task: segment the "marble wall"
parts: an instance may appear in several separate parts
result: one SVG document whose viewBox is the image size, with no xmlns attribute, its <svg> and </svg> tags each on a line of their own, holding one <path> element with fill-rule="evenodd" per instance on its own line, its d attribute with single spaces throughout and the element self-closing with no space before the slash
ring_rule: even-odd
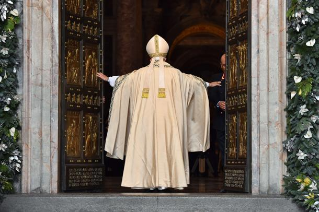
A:
<svg viewBox="0 0 319 212">
<path fill-rule="evenodd" d="M 251 31 L 252 29 L 252 53 L 251 57 L 252 61 L 252 139 L 252 194 L 278 194 L 282 192 L 282 177 L 285 172 L 285 165 L 284 167 L 285 155 L 283 152 L 282 142 L 285 138 L 285 114 L 284 110 L 286 103 L 285 88 L 286 90 L 286 75 L 287 71 L 286 62 L 286 1 L 278 0 L 252 0 L 251 18 L 252 22 Z"/>
<path fill-rule="evenodd" d="M 57 193 L 59 189 L 59 94 L 60 12 L 60 0 L 23 0 L 23 74 L 21 84 L 21 92 L 23 99 L 22 110 L 22 136 L 23 156 L 22 193 Z M 252 80 L 252 184 L 252 194 L 278 194 L 282 192 L 282 176 L 285 172 L 284 162 L 285 156 L 282 150 L 282 141 L 285 137 L 285 114 L 283 110 L 286 104 L 285 90 L 286 64 L 286 43 L 285 12 L 286 8 L 285 1 L 279 0 L 252 0 Z M 131 25 L 125 30 L 125 21 L 133 18 L 132 24 L 140 23 L 139 17 L 131 17 L 132 13 L 127 14 L 123 12 L 122 28 L 118 30 L 123 32 L 121 39 L 127 39 L 134 30 Z M 128 55 L 124 47 L 118 46 L 122 55 L 121 65 L 134 66 L 134 64 L 127 64 L 125 55 Z M 135 46 L 131 46 L 128 52 L 131 56 Z M 126 7 L 139 1 L 130 0 Z M 138 52 L 143 51 L 136 47 Z M 121 72 L 125 73 L 124 68 Z M 136 59 L 140 61 L 141 57 Z"/>
<path fill-rule="evenodd" d="M 22 140 L 23 158 L 22 181 L 22 193 L 58 193 L 58 172 L 59 162 L 58 158 L 59 134 L 59 56 L 60 47 L 59 20 L 59 12 L 60 10 L 59 1 L 43 0 L 23 0 L 23 74 L 22 89 L 23 93 L 22 116 Z"/>
</svg>

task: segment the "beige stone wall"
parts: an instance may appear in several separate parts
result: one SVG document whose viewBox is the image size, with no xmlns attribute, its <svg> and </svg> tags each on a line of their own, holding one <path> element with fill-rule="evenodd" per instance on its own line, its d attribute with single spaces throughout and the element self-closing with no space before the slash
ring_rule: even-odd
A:
<svg viewBox="0 0 319 212">
<path fill-rule="evenodd" d="M 22 181 L 22 193 L 58 193 L 58 172 L 59 162 L 58 158 L 59 134 L 59 69 L 60 34 L 59 15 L 60 8 L 58 0 L 23 0 L 23 79 L 22 86 L 23 90 L 22 115 L 22 140 L 23 158 Z"/>
<path fill-rule="evenodd" d="M 252 194 L 280 194 L 282 191 L 282 177 L 285 172 L 284 162 L 285 158 L 283 151 L 282 142 L 285 138 L 285 115 L 284 110 L 286 103 L 285 88 L 286 90 L 286 75 L 287 71 L 286 66 L 286 0 L 252 0 L 252 12 L 251 16 L 252 24 L 252 87 Z"/>
</svg>

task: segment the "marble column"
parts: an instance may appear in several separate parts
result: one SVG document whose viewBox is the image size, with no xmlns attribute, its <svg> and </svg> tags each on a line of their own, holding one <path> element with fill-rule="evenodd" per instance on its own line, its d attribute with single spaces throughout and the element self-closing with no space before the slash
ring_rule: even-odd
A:
<svg viewBox="0 0 319 212">
<path fill-rule="evenodd" d="M 285 173 L 285 168 L 284 163 L 285 159 L 285 155 L 283 151 L 282 142 L 285 138 L 285 114 L 284 109 L 286 105 L 286 95 L 285 97 L 287 69 L 286 64 L 286 1 L 278 0 L 268 0 L 262 1 L 256 0 L 252 0 L 252 8 L 251 12 L 252 26 L 252 86 L 252 179 L 252 194 L 280 194 L 282 191 L 282 180 Z"/>
<path fill-rule="evenodd" d="M 116 72 L 120 75 L 125 74 L 130 72 L 143 66 L 143 55 L 144 51 L 142 39 L 142 4 L 141 0 L 126 0 L 124 1 L 117 1 L 117 36 L 116 49 L 117 52 L 116 57 Z"/>
<path fill-rule="evenodd" d="M 23 0 L 23 73 L 22 92 L 23 98 L 21 110 L 22 110 L 22 140 L 23 158 L 22 181 L 22 193 L 58 193 L 59 162 L 58 158 L 59 110 L 59 68 L 60 36 L 60 1 L 42 0 Z"/>
</svg>

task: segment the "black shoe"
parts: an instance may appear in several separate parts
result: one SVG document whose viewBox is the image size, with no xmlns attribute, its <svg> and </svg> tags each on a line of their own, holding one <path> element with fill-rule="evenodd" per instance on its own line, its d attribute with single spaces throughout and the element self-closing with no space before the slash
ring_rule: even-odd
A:
<svg viewBox="0 0 319 212">
<path fill-rule="evenodd" d="M 225 193 L 228 192 L 224 189 L 221 189 L 220 192 L 221 193 Z"/>
</svg>

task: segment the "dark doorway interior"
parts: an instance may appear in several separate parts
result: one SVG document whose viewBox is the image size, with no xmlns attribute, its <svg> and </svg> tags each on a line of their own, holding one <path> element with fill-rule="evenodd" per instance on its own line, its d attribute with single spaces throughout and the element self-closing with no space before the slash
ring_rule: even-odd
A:
<svg viewBox="0 0 319 212">
<path fill-rule="evenodd" d="M 221 73 L 220 64 L 220 58 L 225 50 L 225 33 L 226 5 L 225 0 L 127 0 L 125 5 L 121 1 L 111 0 L 104 3 L 104 55 L 105 73 L 109 76 L 126 74 L 149 63 L 149 58 L 144 49 L 147 42 L 153 35 L 158 34 L 165 38 L 170 45 L 170 51 L 168 57 L 168 63 L 186 73 L 198 76 L 208 82 L 220 80 L 216 78 L 216 74 Z M 182 191 L 175 191 L 173 192 L 194 193 L 210 193 L 219 192 L 223 185 L 223 175 L 218 146 L 216 142 L 214 130 L 211 130 L 211 149 L 206 153 L 189 153 L 190 161 L 190 170 L 192 170 L 191 183 L 188 188 Z M 129 188 L 124 188 L 120 186 L 123 169 L 124 165 L 124 161 L 112 159 L 105 157 L 105 186 L 104 191 L 113 193 L 124 192 L 145 192 L 145 190 L 133 190 Z M 106 102 L 110 101 L 112 92 L 112 88 L 106 85 Z M 105 115 L 104 119 L 107 120 L 107 115 L 108 108 L 105 108 Z"/>
</svg>

